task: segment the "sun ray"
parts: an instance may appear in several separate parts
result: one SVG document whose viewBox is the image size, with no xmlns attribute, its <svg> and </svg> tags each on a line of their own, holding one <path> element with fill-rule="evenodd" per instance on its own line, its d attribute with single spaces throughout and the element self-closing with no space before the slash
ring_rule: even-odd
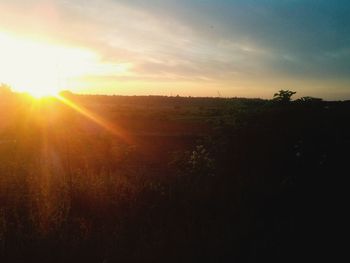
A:
<svg viewBox="0 0 350 263">
<path fill-rule="evenodd" d="M 109 132 L 121 138 L 126 142 L 130 144 L 134 141 L 130 134 L 120 127 L 113 123 L 112 123 L 93 112 L 82 106 L 77 105 L 77 104 L 61 95 L 57 95 L 56 98 L 61 102 L 74 110 L 95 123 L 102 127 Z"/>
</svg>

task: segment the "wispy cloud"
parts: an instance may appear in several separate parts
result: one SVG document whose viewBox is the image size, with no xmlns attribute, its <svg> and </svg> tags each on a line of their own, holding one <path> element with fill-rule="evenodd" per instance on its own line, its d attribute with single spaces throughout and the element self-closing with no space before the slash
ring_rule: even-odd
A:
<svg viewBox="0 0 350 263">
<path fill-rule="evenodd" d="M 175 1 L 167 0 L 112 0 L 66 1 L 62 0 L 34 1 L 5 0 L 0 3 L 0 15 L 3 21 L 0 30 L 5 30 L 58 43 L 88 48 L 98 53 L 102 64 L 116 65 L 115 72 L 101 70 L 96 76 L 90 75 L 84 78 L 100 79 L 100 83 L 112 87 L 115 83 L 117 91 L 121 84 L 138 83 L 137 87 L 154 85 L 156 81 L 165 85 L 173 86 L 176 81 L 179 85 L 178 91 L 188 86 L 181 86 L 184 82 L 193 86 L 221 87 L 228 95 L 252 95 L 255 91 L 258 96 L 266 96 L 271 89 L 284 82 L 286 86 L 295 84 L 302 89 L 314 84 L 316 80 L 329 84 L 334 93 L 342 91 L 340 96 L 344 96 L 344 83 L 349 83 L 350 63 L 350 20 L 348 14 L 350 10 L 350 3 L 340 0 L 336 1 L 266 0 L 257 1 L 251 0 L 179 0 Z M 204 88 L 198 95 L 215 95 L 217 91 Z M 313 89 L 315 95 L 328 96 L 323 90 L 316 85 Z M 164 94 L 163 90 L 157 86 L 158 93 Z M 190 93 L 196 96 L 197 89 Z"/>
</svg>

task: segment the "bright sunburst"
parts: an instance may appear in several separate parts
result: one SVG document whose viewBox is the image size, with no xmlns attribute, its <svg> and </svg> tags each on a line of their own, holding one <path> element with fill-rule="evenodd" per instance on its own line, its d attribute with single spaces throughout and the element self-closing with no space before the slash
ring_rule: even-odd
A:
<svg viewBox="0 0 350 263">
<path fill-rule="evenodd" d="M 57 94 L 62 89 L 66 89 L 69 84 L 70 79 L 81 76 L 95 70 L 98 59 L 97 55 L 91 51 L 75 48 L 65 47 L 17 37 L 0 32 L 0 81 L 9 84 L 15 91 L 28 93 L 35 97 L 52 96 Z"/>
</svg>

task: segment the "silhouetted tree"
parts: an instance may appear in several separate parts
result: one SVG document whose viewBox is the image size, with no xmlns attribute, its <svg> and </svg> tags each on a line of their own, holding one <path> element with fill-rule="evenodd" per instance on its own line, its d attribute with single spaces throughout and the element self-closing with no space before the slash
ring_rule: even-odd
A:
<svg viewBox="0 0 350 263">
<path fill-rule="evenodd" d="M 289 103 L 291 101 L 291 97 L 295 94 L 296 94 L 296 92 L 288 90 L 280 90 L 279 92 L 274 94 L 273 98 L 273 102 L 274 101 L 282 103 Z"/>
<path fill-rule="evenodd" d="M 309 103 L 322 102 L 322 99 L 320 98 L 316 98 L 308 96 L 304 96 L 306 97 L 302 97 L 297 100 L 296 101 L 296 102 L 303 103 Z"/>
</svg>

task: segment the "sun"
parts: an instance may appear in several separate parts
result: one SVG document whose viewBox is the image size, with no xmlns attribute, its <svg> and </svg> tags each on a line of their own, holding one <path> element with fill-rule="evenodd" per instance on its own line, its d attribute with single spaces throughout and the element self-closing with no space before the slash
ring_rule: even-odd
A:
<svg viewBox="0 0 350 263">
<path fill-rule="evenodd" d="M 63 89 L 69 89 L 68 84 L 70 80 L 90 73 L 96 71 L 96 65 L 98 61 L 97 55 L 93 51 L 75 47 L 70 47 L 44 42 L 37 40 L 22 38 L 0 32 L 0 81 L 9 85 L 17 92 L 28 93 L 34 97 L 39 98 L 47 96 L 55 96 Z"/>
<path fill-rule="evenodd" d="M 32 97 L 37 98 L 53 97 L 57 97 L 58 93 L 59 95 L 59 90 L 53 89 L 48 89 L 44 88 L 46 89 L 28 89 L 24 92 L 32 96 Z"/>
</svg>

